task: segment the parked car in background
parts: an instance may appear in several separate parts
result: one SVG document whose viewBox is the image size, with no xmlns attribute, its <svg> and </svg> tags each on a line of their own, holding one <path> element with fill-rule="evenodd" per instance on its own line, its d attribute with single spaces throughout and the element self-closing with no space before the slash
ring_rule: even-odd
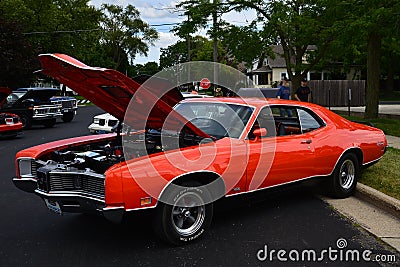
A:
<svg viewBox="0 0 400 267">
<path fill-rule="evenodd" d="M 115 130 L 119 122 L 117 118 L 112 115 L 108 113 L 98 115 L 94 116 L 93 121 L 89 126 L 88 128 L 91 133 L 96 134 L 110 133 L 115 132 Z"/>
<path fill-rule="evenodd" d="M 259 88 L 253 87 L 255 88 L 240 88 L 238 92 L 238 95 L 241 97 L 251 97 L 272 98 L 276 98 L 279 88 Z"/>
<path fill-rule="evenodd" d="M 9 88 L 0 88 L 1 93 L 0 94 L 1 97 L 0 102 L 3 102 L 0 108 L 0 112 L 11 113 L 18 115 L 20 118 L 24 129 L 29 129 L 34 124 L 41 124 L 47 127 L 51 127 L 55 125 L 56 119 L 62 117 L 61 106 L 51 103 L 50 98 L 58 92 L 58 89 L 48 88 L 29 88 L 22 90 L 11 91 Z"/>
<path fill-rule="evenodd" d="M 190 92 L 181 92 L 184 99 L 195 98 L 204 98 L 213 97 L 208 95 L 202 94 L 194 94 Z"/>
<path fill-rule="evenodd" d="M 58 94 L 62 91 L 55 88 L 37 87 L 36 89 L 40 89 L 43 90 L 48 89 L 52 90 L 55 94 L 48 100 L 53 104 L 57 105 L 62 108 L 61 109 L 61 113 L 62 113 L 61 119 L 65 122 L 71 122 L 76 114 L 78 108 L 77 104 L 77 100 L 73 97 L 67 96 L 58 96 Z M 21 92 L 26 92 L 31 89 L 35 88 L 19 88 L 14 91 Z"/>
<path fill-rule="evenodd" d="M 22 123 L 18 115 L 7 113 L 0 113 L 0 137 L 4 138 L 5 137 L 15 137 L 22 133 Z"/>
<path fill-rule="evenodd" d="M 61 106 L 62 118 L 63 122 L 71 122 L 74 118 L 77 112 L 78 107 L 77 102 L 77 101 L 74 97 L 64 96 L 52 96 L 54 97 L 50 98 L 51 103 L 56 104 Z"/>
<path fill-rule="evenodd" d="M 386 151 L 387 141 L 382 131 L 372 127 L 351 122 L 320 106 L 304 102 L 272 99 L 238 98 L 205 98 L 184 100 L 178 89 L 172 88 L 158 100 L 163 89 L 150 87 L 143 91 L 141 97 L 131 99 L 141 85 L 115 70 L 90 67 L 66 55 L 46 54 L 39 57 L 45 74 L 54 77 L 117 118 L 122 121 L 129 105 L 134 103 L 124 123 L 136 131 L 96 136 L 84 136 L 44 144 L 23 150 L 17 153 L 15 162 L 17 173 L 12 182 L 19 188 L 40 196 L 48 208 L 58 214 L 71 212 L 100 214 L 113 221 L 120 221 L 125 213 L 146 209 L 154 209 L 152 223 L 157 234 L 163 239 L 174 244 L 188 243 L 204 235 L 211 223 L 213 211 L 213 201 L 221 197 L 229 197 L 313 178 L 323 179 L 332 196 L 340 198 L 348 197 L 354 193 L 360 170 L 378 162 Z M 139 106 L 152 107 L 151 112 L 144 117 Z M 78 77 L 91 77 L 83 84 Z M 145 129 L 139 130 L 143 122 L 145 117 Z M 168 129 L 162 129 L 166 120 Z M 205 161 L 198 161 L 204 157 Z"/>
</svg>

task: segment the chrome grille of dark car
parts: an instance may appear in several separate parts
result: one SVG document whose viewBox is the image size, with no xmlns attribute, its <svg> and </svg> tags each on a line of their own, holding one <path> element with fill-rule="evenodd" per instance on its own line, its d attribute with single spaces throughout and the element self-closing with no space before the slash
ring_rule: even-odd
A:
<svg viewBox="0 0 400 267">
<path fill-rule="evenodd" d="M 118 122 L 118 120 L 109 120 L 108 122 L 108 126 L 112 127 L 116 125 Z"/>
<path fill-rule="evenodd" d="M 104 191 L 104 178 L 92 176 L 84 174 L 72 173 L 68 173 L 56 172 L 58 173 L 51 172 L 49 177 L 50 191 L 72 191 L 86 194 L 95 196 L 104 199 L 105 192 Z"/>
<path fill-rule="evenodd" d="M 56 107 L 51 107 L 41 106 L 37 108 L 35 108 L 35 113 L 38 114 L 57 113 L 59 112 L 59 109 Z"/>
<path fill-rule="evenodd" d="M 65 108 L 73 108 L 74 106 L 74 100 L 65 100 L 60 103 L 62 103 L 62 107 Z"/>
</svg>

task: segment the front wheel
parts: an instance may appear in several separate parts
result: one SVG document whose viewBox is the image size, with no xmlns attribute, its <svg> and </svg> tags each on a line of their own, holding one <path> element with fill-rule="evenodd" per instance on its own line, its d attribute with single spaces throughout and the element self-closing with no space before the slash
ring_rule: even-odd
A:
<svg viewBox="0 0 400 267">
<path fill-rule="evenodd" d="M 154 224 L 155 231 L 159 236 L 160 238 L 169 243 L 176 245 L 181 245 L 195 240 L 204 234 L 209 227 L 211 223 L 213 211 L 213 204 L 206 202 L 211 199 L 210 193 L 203 187 L 190 187 L 178 186 L 174 185 L 172 189 L 168 191 L 165 199 L 166 203 L 160 203 L 157 209 Z"/>
<path fill-rule="evenodd" d="M 47 128 L 53 127 L 56 123 L 56 119 L 48 119 L 50 120 L 46 120 L 41 123 Z"/>
<path fill-rule="evenodd" d="M 359 174 L 359 168 L 360 170 L 359 163 L 357 157 L 353 153 L 349 153 L 344 155 L 339 161 L 334 171 L 331 176 L 328 184 L 328 188 L 331 193 L 333 197 L 340 198 L 345 198 L 350 196 L 354 194 L 356 187 L 357 181 Z"/>
<path fill-rule="evenodd" d="M 73 119 L 75 114 L 73 113 L 75 112 L 66 112 L 68 113 L 64 113 L 62 117 L 62 120 L 65 122 L 71 122 Z"/>
</svg>

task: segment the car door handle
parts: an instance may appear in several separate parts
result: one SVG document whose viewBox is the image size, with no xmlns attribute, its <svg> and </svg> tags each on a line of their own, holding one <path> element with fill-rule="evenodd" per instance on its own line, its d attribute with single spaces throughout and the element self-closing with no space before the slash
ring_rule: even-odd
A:
<svg viewBox="0 0 400 267">
<path fill-rule="evenodd" d="M 312 142 L 312 140 L 310 139 L 306 140 L 301 141 L 301 144 L 311 144 Z"/>
</svg>

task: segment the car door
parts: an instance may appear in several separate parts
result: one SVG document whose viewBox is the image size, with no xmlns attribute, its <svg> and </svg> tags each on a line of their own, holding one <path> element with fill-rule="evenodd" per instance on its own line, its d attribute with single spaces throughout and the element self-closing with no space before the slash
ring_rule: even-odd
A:
<svg viewBox="0 0 400 267">
<path fill-rule="evenodd" d="M 314 176 L 315 172 L 315 160 L 313 140 L 313 132 L 316 126 L 309 122 L 309 114 L 303 110 L 287 106 L 278 106 L 276 107 L 271 107 L 271 111 L 274 117 L 274 121 L 276 128 L 276 134 L 257 139 L 248 138 L 248 147 L 249 159 L 247 173 L 247 188 L 249 191 L 291 182 Z"/>
</svg>

